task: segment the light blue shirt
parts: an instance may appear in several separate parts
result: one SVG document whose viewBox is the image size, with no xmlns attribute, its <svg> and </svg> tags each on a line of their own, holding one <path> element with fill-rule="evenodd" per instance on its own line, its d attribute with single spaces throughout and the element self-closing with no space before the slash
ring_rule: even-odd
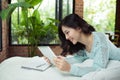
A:
<svg viewBox="0 0 120 80">
<path fill-rule="evenodd" d="M 73 55 L 74 57 L 66 59 L 71 65 L 71 68 L 70 73 L 76 76 L 82 76 L 90 72 L 97 70 L 97 69 L 106 68 L 108 63 L 110 59 L 115 60 L 120 60 L 120 48 L 118 48 L 106 37 L 104 33 L 98 32 L 94 32 L 92 33 L 93 35 L 93 43 L 92 47 L 91 52 L 88 53 L 86 50 L 81 50 L 74 55 Z M 74 63 L 80 63 L 84 61 L 85 60 L 87 59 L 93 59 L 93 66 L 91 67 L 82 67 L 74 65 Z"/>
</svg>

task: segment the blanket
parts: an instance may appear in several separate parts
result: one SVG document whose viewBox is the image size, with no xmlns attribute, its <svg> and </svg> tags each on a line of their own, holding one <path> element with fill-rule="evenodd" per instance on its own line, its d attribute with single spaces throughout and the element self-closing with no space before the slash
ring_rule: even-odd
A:
<svg viewBox="0 0 120 80">
<path fill-rule="evenodd" d="M 23 57 L 15 56 L 17 57 L 12 57 L 5 60 L 1 63 L 0 64 L 0 80 L 120 80 L 120 61 L 110 60 L 110 61 L 107 68 L 106 69 L 102 69 L 97 71 L 91 72 L 81 77 L 74 76 L 68 73 L 64 72 L 63 72 L 59 70 L 54 66 L 51 67 L 45 71 L 44 72 L 33 70 L 22 69 L 21 66 L 26 63 L 30 60 L 32 59 L 29 57 Z M 76 64 L 76 65 L 81 66 L 91 66 L 93 62 L 91 59 L 89 59 L 80 64 Z"/>
</svg>

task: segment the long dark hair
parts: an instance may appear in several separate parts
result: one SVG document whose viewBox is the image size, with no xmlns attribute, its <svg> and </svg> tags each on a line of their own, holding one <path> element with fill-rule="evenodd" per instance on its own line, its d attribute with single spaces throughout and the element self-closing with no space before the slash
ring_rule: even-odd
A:
<svg viewBox="0 0 120 80">
<path fill-rule="evenodd" d="M 76 14 L 71 14 L 67 16 L 59 23 L 58 30 L 58 34 L 59 38 L 61 41 L 61 47 L 63 50 L 61 54 L 62 55 L 64 56 L 69 53 L 70 54 L 72 54 L 80 50 L 84 50 L 85 49 L 85 45 L 81 43 L 79 43 L 79 42 L 74 45 L 73 43 L 66 39 L 65 35 L 62 30 L 62 26 L 66 26 L 74 29 L 80 28 L 84 34 L 88 35 L 92 33 L 92 32 L 96 30 L 92 27 L 94 26 L 92 26 L 86 22 L 86 21 Z"/>
</svg>

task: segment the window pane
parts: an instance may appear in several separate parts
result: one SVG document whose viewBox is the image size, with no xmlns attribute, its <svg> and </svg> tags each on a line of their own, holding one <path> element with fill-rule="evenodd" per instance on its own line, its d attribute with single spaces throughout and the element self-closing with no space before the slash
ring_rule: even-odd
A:
<svg viewBox="0 0 120 80">
<path fill-rule="evenodd" d="M 97 31 L 105 32 L 109 32 L 114 33 L 115 23 L 115 19 L 116 5 L 116 0 L 84 0 L 84 19 L 88 21 L 89 23 L 95 27 Z"/>
<path fill-rule="evenodd" d="M 26 31 L 26 27 L 23 25 L 21 25 L 22 21 L 22 17 L 21 8 L 19 7 L 20 8 L 16 8 L 16 9 L 13 13 L 11 19 L 11 38 L 12 36 L 11 40 L 12 42 L 10 43 L 15 44 L 28 44 L 28 37 L 26 37 L 27 32 L 24 31 Z M 35 9 L 29 9 L 28 14 L 29 17 L 32 15 L 36 8 L 38 8 L 39 13 L 40 13 L 40 18 L 43 22 L 45 24 L 49 23 L 48 19 L 46 18 L 50 18 L 55 19 L 55 0 L 50 1 L 52 0 L 43 0 L 42 4 L 39 4 L 37 5 L 33 8 Z M 55 42 L 51 40 L 52 41 L 46 39 L 44 39 L 44 42 L 42 41 L 40 41 L 40 44 L 42 42 L 44 43 L 42 44 L 48 44 L 48 42 L 49 41 L 51 41 L 50 42 L 49 43 L 54 44 L 55 44 Z M 13 3 L 17 2 L 17 0 L 12 0 L 11 3 Z M 39 9 L 38 7 L 40 5 Z M 47 2 L 47 6 L 46 4 Z M 45 42 L 46 40 L 47 42 Z M 46 33 L 47 35 L 47 32 Z"/>
<path fill-rule="evenodd" d="M 27 28 L 24 21 L 24 19 L 22 9 L 20 7 L 15 10 L 12 15 L 11 20 L 11 36 L 10 34 L 11 40 L 11 44 L 14 45 L 29 44 L 29 40 L 31 38 L 32 38 L 31 36 L 35 35 L 36 34 L 41 34 L 39 35 L 43 37 L 41 39 L 40 37 L 39 44 L 59 44 L 59 41 L 57 33 L 57 27 L 55 27 L 55 15 L 58 13 L 55 13 L 56 7 L 56 1 L 58 0 L 43 0 L 43 2 L 42 3 L 35 6 L 34 9 L 32 8 L 28 10 L 28 20 L 25 21 L 28 21 Z M 63 0 L 63 10 L 60 12 L 64 12 L 65 13 L 61 13 L 65 16 L 71 13 L 72 13 L 73 5 L 73 0 Z M 35 32 L 31 31 L 31 33 L 29 29 L 31 29 L 30 27 L 34 25 L 28 22 L 32 19 L 33 21 L 33 17 L 30 16 L 33 15 L 33 14 L 39 16 L 41 17 L 39 18 L 38 19 L 38 23 L 35 19 L 33 22 L 38 24 L 37 27 L 39 24 L 39 29 L 35 29 L 37 30 Z M 17 2 L 17 0 L 11 0 L 11 3 L 13 3 Z M 40 29 L 44 26 L 45 26 L 44 28 L 45 30 L 40 31 Z M 39 13 L 39 15 L 37 11 L 35 13 L 35 9 L 38 9 Z M 56 16 L 63 17 L 59 15 L 58 15 Z M 28 40 L 28 36 L 30 37 L 29 39 Z M 60 9 L 58 7 L 56 8 Z M 35 24 L 34 28 L 36 26 Z M 54 27 L 54 29 L 51 28 Z M 59 11 L 61 10 L 57 10 Z M 30 33 L 31 35 L 29 35 Z M 45 36 L 46 35 L 48 36 Z"/>
<path fill-rule="evenodd" d="M 63 18 L 67 15 L 73 13 L 73 3 L 74 5 L 73 0 L 63 0 L 63 11 L 62 9 L 63 13 L 62 19 Z"/>
</svg>

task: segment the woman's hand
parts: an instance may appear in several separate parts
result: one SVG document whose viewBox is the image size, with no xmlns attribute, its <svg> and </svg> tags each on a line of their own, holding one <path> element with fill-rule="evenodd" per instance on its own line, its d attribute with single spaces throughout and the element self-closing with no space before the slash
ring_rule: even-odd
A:
<svg viewBox="0 0 120 80">
<path fill-rule="evenodd" d="M 65 71 L 69 72 L 70 70 L 70 65 L 66 60 L 65 62 L 65 58 L 63 56 L 59 56 L 55 58 L 54 57 L 54 62 L 57 68 L 63 71 Z"/>
<path fill-rule="evenodd" d="M 47 57 L 43 56 L 43 59 L 46 59 L 44 60 L 50 64 L 52 63 L 50 61 Z"/>
</svg>

